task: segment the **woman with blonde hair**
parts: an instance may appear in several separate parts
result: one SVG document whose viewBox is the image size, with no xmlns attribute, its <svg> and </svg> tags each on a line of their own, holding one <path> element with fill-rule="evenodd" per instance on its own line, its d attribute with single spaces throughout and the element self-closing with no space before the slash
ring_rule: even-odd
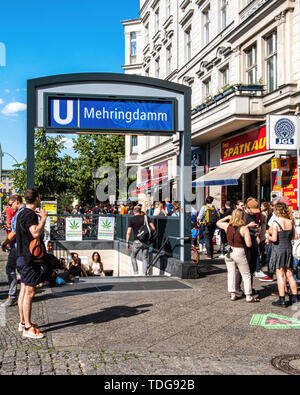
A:
<svg viewBox="0 0 300 395">
<path fill-rule="evenodd" d="M 266 240 L 273 242 L 270 260 L 270 267 L 276 270 L 277 283 L 279 294 L 279 299 L 271 303 L 275 306 L 287 307 L 287 304 L 285 300 L 285 291 L 286 281 L 288 281 L 291 289 L 290 303 L 298 303 L 298 295 L 297 284 L 293 275 L 294 269 L 294 261 L 292 253 L 292 245 L 291 241 L 297 239 L 298 237 L 294 224 L 294 222 L 292 214 L 288 207 L 283 203 L 277 203 L 274 208 L 274 213 L 277 218 L 276 218 L 266 234 Z"/>
<path fill-rule="evenodd" d="M 161 202 L 155 202 L 154 211 L 153 215 L 156 216 L 165 216 L 167 215 L 163 207 L 163 203 Z"/>
<path fill-rule="evenodd" d="M 217 222 L 217 227 L 224 230 L 226 232 L 228 244 L 230 247 L 225 257 L 225 261 L 228 272 L 228 291 L 231 295 L 231 300 L 235 301 L 237 298 L 236 292 L 237 288 L 237 278 L 236 273 L 238 269 L 242 277 L 244 286 L 244 292 L 246 296 L 246 302 L 251 303 L 260 301 L 252 296 L 251 275 L 245 252 L 245 247 L 251 247 L 252 245 L 249 229 L 245 225 L 245 214 L 243 210 L 235 209 L 232 214 L 232 216 L 227 216 Z"/>
</svg>

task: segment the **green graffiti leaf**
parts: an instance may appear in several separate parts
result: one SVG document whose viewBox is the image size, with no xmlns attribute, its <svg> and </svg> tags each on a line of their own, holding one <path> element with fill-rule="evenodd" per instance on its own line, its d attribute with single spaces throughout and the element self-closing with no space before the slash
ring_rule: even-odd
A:
<svg viewBox="0 0 300 395">
<path fill-rule="evenodd" d="M 74 222 L 70 222 L 70 227 L 72 230 L 76 230 L 79 229 L 79 223 L 74 220 L 72 221 Z"/>
<path fill-rule="evenodd" d="M 102 221 L 102 224 L 103 228 L 107 229 L 111 228 L 111 222 L 110 221 L 106 219 L 105 221 Z"/>
</svg>

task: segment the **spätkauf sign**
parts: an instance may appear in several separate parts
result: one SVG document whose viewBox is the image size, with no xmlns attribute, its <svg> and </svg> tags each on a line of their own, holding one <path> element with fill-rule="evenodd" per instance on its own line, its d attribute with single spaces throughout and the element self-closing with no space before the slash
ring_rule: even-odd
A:
<svg viewBox="0 0 300 395">
<path fill-rule="evenodd" d="M 263 127 L 244 134 L 231 138 L 222 142 L 222 150 L 221 163 L 237 159 L 248 157 L 257 154 L 261 153 L 266 152 L 266 127 Z"/>
<path fill-rule="evenodd" d="M 299 125 L 299 117 L 295 116 L 277 115 L 267 115 L 267 148 L 273 150 L 297 150 L 298 143 Z"/>
</svg>

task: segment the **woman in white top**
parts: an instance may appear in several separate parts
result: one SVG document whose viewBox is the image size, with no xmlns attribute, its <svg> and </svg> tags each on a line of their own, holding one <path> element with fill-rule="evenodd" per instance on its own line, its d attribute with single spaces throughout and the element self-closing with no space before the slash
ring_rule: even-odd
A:
<svg viewBox="0 0 300 395">
<path fill-rule="evenodd" d="M 92 256 L 92 261 L 89 265 L 90 271 L 89 269 L 89 274 L 93 276 L 99 276 L 104 277 L 105 275 L 104 269 L 103 268 L 103 264 L 101 261 L 101 260 L 100 256 L 98 252 L 94 252 Z"/>
<path fill-rule="evenodd" d="M 154 211 L 153 215 L 156 216 L 165 216 L 167 215 L 163 207 L 163 203 L 161 202 L 155 202 Z"/>
</svg>

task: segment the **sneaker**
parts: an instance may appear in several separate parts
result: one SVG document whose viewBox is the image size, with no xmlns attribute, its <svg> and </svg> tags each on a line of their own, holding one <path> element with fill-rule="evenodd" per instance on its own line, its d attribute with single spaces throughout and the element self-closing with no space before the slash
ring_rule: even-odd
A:
<svg viewBox="0 0 300 395">
<path fill-rule="evenodd" d="M 21 323 L 19 323 L 18 327 L 18 331 L 21 332 L 23 332 L 25 328 L 25 324 Z M 30 325 L 34 328 L 38 328 L 38 325 L 36 324 L 32 324 Z"/>
<path fill-rule="evenodd" d="M 3 303 L 2 302 L 1 307 L 8 307 L 12 306 L 16 304 L 16 301 L 10 298 L 6 298 L 8 299 Z"/>
<path fill-rule="evenodd" d="M 266 276 L 266 274 L 260 270 L 259 272 L 255 271 L 255 277 L 258 278 L 265 278 Z"/>
<path fill-rule="evenodd" d="M 30 328 L 26 329 L 24 327 L 23 333 L 23 337 L 27 338 L 36 339 L 40 339 L 44 337 L 44 336 L 38 329 L 31 326 Z"/>
<path fill-rule="evenodd" d="M 273 282 L 274 280 L 270 277 L 266 275 L 265 277 L 261 278 L 259 278 L 259 281 L 266 282 Z"/>
</svg>

